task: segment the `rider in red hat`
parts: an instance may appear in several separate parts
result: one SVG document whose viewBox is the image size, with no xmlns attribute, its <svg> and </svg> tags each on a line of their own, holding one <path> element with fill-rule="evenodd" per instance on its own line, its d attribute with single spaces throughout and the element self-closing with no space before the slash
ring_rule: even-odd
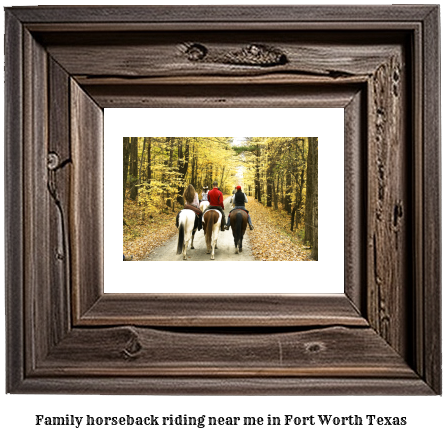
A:
<svg viewBox="0 0 443 438">
<path fill-rule="evenodd" d="M 250 229 L 251 230 L 255 229 L 254 228 L 252 224 L 251 218 L 248 211 L 246 210 L 245 205 L 248 201 L 246 194 L 241 190 L 241 186 L 236 186 L 237 191 L 234 197 L 233 204 L 234 202 L 234 209 L 241 209 L 245 210 L 248 214 L 248 222 Z M 229 214 L 227 223 L 226 230 L 228 230 L 230 226 L 230 214 Z"/>
<path fill-rule="evenodd" d="M 220 230 L 223 231 L 225 230 L 225 225 L 226 223 L 224 211 L 223 195 L 222 193 L 218 188 L 218 182 L 214 180 L 213 185 L 213 189 L 208 192 L 208 200 L 210 204 L 211 205 L 207 208 L 209 209 L 213 208 L 216 209 L 222 213 L 222 220 Z"/>
</svg>

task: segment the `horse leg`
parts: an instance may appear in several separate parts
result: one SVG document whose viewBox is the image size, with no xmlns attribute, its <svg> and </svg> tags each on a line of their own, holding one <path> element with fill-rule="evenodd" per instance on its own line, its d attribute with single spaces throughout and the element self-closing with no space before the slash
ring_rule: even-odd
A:
<svg viewBox="0 0 443 438">
<path fill-rule="evenodd" d="M 217 249 L 217 243 L 220 230 L 220 224 L 216 223 L 214 229 L 213 228 L 212 241 L 212 247 L 211 260 L 214 260 L 215 258 L 215 249 Z"/>
<path fill-rule="evenodd" d="M 238 254 L 239 252 L 239 248 L 238 250 L 237 243 L 238 243 L 236 238 L 234 239 L 235 247 L 235 254 Z"/>
<path fill-rule="evenodd" d="M 211 253 L 211 246 L 212 242 L 208 243 L 210 244 L 207 243 L 207 249 L 206 253 L 209 254 Z"/>
<path fill-rule="evenodd" d="M 195 249 L 193 245 L 194 238 L 196 230 L 195 228 L 192 232 L 191 245 L 191 249 Z"/>
<path fill-rule="evenodd" d="M 211 259 L 212 260 L 216 259 L 215 258 L 215 254 L 216 240 L 213 240 L 212 243 Z"/>
<path fill-rule="evenodd" d="M 187 241 L 184 242 L 183 253 L 183 260 L 187 260 Z"/>
<path fill-rule="evenodd" d="M 185 233 L 184 246 L 183 256 L 183 260 L 187 260 L 187 252 L 188 246 L 192 236 L 192 231 L 189 230 L 189 228 L 187 228 Z M 187 225 L 189 226 L 189 222 Z"/>
<path fill-rule="evenodd" d="M 241 254 L 242 250 L 242 242 L 243 238 L 241 237 L 240 236 L 239 243 L 239 251 Z"/>
</svg>

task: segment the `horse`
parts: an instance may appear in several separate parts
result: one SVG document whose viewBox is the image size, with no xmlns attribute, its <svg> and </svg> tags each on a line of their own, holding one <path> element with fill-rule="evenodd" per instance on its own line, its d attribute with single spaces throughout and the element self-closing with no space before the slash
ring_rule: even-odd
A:
<svg viewBox="0 0 443 438">
<path fill-rule="evenodd" d="M 178 239 L 177 250 L 176 254 L 183 254 L 183 260 L 187 260 L 187 249 L 189 241 L 191 240 L 191 249 L 194 249 L 193 242 L 195 233 L 197 229 L 195 225 L 196 214 L 192 210 L 184 209 L 179 213 L 179 234 Z"/>
<path fill-rule="evenodd" d="M 201 201 L 199 206 L 200 210 L 202 210 L 203 213 L 207 207 L 209 207 L 210 204 L 209 201 Z"/>
<path fill-rule="evenodd" d="M 242 253 L 242 243 L 244 234 L 247 226 L 248 220 L 248 214 L 245 210 L 237 209 L 230 212 L 230 225 L 232 229 L 232 233 L 234 238 L 235 248 L 235 254 Z"/>
<path fill-rule="evenodd" d="M 217 241 L 221 225 L 222 214 L 217 210 L 211 209 L 206 211 L 203 215 L 203 226 L 204 230 L 207 249 L 207 254 L 211 253 L 211 260 L 214 260 L 215 252 L 216 247 L 217 249 Z"/>
</svg>

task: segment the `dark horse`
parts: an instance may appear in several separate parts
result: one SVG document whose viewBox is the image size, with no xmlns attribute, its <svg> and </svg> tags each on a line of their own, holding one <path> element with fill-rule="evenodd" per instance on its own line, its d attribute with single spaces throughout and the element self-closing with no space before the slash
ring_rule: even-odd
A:
<svg viewBox="0 0 443 438">
<path fill-rule="evenodd" d="M 235 253 L 237 254 L 242 252 L 242 246 L 243 236 L 245 232 L 247 226 L 248 220 L 248 213 L 244 210 L 240 209 L 236 209 L 231 211 L 230 216 L 230 224 L 232 228 L 232 233 L 234 238 L 235 248 Z"/>
</svg>

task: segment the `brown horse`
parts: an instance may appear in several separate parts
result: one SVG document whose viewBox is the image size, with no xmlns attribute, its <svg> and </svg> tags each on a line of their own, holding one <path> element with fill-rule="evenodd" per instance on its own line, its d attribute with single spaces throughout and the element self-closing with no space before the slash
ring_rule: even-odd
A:
<svg viewBox="0 0 443 438">
<path fill-rule="evenodd" d="M 211 260 L 214 260 L 215 256 L 215 250 L 217 247 L 217 241 L 220 229 L 222 216 L 218 210 L 212 209 L 207 209 L 203 215 L 203 228 L 204 230 L 207 249 L 207 254 L 211 253 Z"/>
<path fill-rule="evenodd" d="M 248 220 L 248 213 L 241 209 L 231 210 L 230 217 L 230 224 L 232 228 L 232 233 L 234 238 L 235 248 L 235 253 L 237 254 L 242 252 L 242 242 L 245 231 L 247 226 Z"/>
</svg>

